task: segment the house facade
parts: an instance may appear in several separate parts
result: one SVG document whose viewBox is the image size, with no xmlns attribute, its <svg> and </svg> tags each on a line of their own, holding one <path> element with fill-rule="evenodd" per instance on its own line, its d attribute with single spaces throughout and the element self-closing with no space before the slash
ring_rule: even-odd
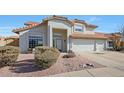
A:
<svg viewBox="0 0 124 93">
<path fill-rule="evenodd" d="M 63 52 L 68 52 L 66 51 L 71 50 L 75 52 L 96 51 L 104 51 L 107 47 L 107 39 L 108 39 L 104 34 L 100 33 L 98 33 L 94 32 L 94 29 L 98 27 L 97 26 L 90 24 L 87 23 L 83 20 L 73 19 L 75 20 L 70 20 L 67 18 L 60 16 L 50 16 L 50 17 L 43 19 L 41 23 L 33 22 L 27 22 L 24 24 L 25 26 L 21 28 L 15 29 L 12 31 L 14 32 L 18 34 L 19 34 L 19 43 L 20 51 L 23 53 L 27 52 L 28 50 L 36 47 L 37 46 L 44 46 L 55 47 L 59 49 L 59 50 Z"/>
</svg>

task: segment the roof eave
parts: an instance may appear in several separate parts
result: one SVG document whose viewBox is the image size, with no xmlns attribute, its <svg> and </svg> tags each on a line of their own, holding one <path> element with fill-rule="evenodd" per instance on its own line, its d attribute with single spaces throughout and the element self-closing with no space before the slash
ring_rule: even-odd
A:
<svg viewBox="0 0 124 93">
<path fill-rule="evenodd" d="M 105 39 L 105 40 L 109 38 L 107 37 L 89 37 L 77 36 L 70 35 L 70 38 L 79 39 Z"/>
<path fill-rule="evenodd" d="M 56 19 L 60 20 L 67 21 L 69 24 L 74 25 L 73 22 L 64 17 L 52 16 L 53 17 L 46 18 L 41 21 L 46 22 L 47 22 L 51 20 Z"/>
</svg>

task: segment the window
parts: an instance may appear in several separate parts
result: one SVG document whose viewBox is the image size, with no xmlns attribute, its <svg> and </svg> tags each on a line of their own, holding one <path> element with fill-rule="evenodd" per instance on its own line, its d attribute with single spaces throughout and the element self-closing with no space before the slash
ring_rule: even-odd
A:
<svg viewBox="0 0 124 93">
<path fill-rule="evenodd" d="M 113 42 L 112 41 L 108 41 L 108 45 L 109 47 L 113 47 Z"/>
<path fill-rule="evenodd" d="M 83 26 L 81 25 L 75 25 L 75 31 L 79 31 L 83 32 Z"/>
<path fill-rule="evenodd" d="M 43 44 L 43 40 L 42 36 L 29 36 L 29 48 L 35 48 L 37 46 L 42 46 Z"/>
</svg>

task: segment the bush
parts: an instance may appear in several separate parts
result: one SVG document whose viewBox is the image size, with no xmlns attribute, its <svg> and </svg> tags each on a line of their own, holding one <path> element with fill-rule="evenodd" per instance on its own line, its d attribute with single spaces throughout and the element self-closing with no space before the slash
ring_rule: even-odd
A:
<svg viewBox="0 0 124 93">
<path fill-rule="evenodd" d="M 65 58 L 72 58 L 76 56 L 74 52 L 71 50 L 69 50 L 67 54 L 62 57 Z"/>
<path fill-rule="evenodd" d="M 3 46 L 1 47 L 0 48 L 0 67 L 7 66 L 9 66 L 15 62 L 16 62 L 19 52 L 19 49 L 17 47 L 9 46 Z"/>
<path fill-rule="evenodd" d="M 45 46 L 41 47 L 36 47 L 35 50 L 35 58 L 36 62 L 38 65 L 40 67 L 44 69 L 46 69 L 53 65 L 55 63 L 56 63 L 57 60 L 60 54 L 61 53 L 57 50 L 59 49 L 54 48 L 50 48 Z"/>
<path fill-rule="evenodd" d="M 46 46 L 39 46 L 35 48 L 35 54 L 41 54 L 50 48 Z"/>
</svg>

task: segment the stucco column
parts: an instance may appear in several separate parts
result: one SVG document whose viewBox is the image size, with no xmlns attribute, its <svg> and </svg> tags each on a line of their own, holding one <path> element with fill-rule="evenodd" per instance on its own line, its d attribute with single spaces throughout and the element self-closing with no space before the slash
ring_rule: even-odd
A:
<svg viewBox="0 0 124 93">
<path fill-rule="evenodd" d="M 71 44 L 69 36 L 69 31 L 67 29 L 67 51 L 71 50 L 70 49 L 70 44 Z"/>
<path fill-rule="evenodd" d="M 47 34 L 48 37 L 47 42 L 48 40 L 48 45 L 49 47 L 53 47 L 53 33 L 52 28 L 49 24 L 48 26 L 48 36 Z"/>
<path fill-rule="evenodd" d="M 106 51 L 109 46 L 108 45 L 108 40 L 105 40 L 104 44 L 104 48 Z"/>
</svg>

